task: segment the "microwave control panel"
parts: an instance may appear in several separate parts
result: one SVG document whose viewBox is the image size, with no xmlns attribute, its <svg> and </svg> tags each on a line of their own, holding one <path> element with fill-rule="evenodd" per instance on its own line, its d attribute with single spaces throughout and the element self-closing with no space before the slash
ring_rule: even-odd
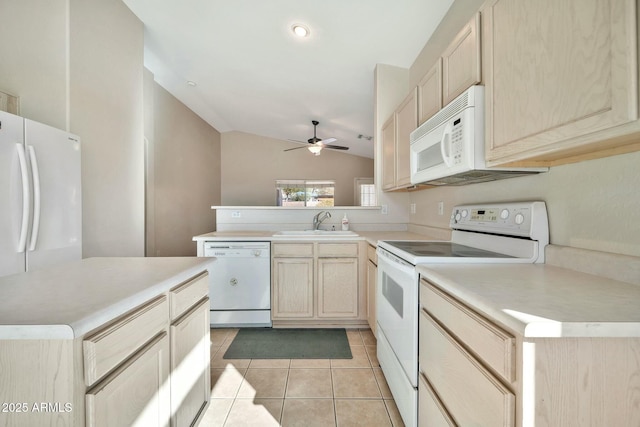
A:
<svg viewBox="0 0 640 427">
<path fill-rule="evenodd" d="M 451 133 L 451 151 L 450 155 L 451 161 L 453 165 L 460 165 L 463 161 L 462 157 L 463 155 L 463 134 L 464 128 L 461 116 L 453 121 L 453 125 Z"/>
</svg>

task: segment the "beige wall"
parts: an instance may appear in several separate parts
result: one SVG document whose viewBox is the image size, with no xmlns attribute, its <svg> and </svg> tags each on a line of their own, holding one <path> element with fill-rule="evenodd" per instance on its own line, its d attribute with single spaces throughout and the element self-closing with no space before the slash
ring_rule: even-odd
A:
<svg viewBox="0 0 640 427">
<path fill-rule="evenodd" d="M 78 134 L 82 139 L 83 231 L 83 256 L 121 256 L 144 255 L 144 206 L 142 104 L 143 25 L 120 0 L 2 0 L 0 4 L 0 59 L 0 89 L 20 97 L 21 115 Z"/>
<path fill-rule="evenodd" d="M 143 123 L 143 25 L 120 0 L 70 0 L 70 130 L 82 137 L 83 229 L 83 256 L 144 256 L 144 154 Z"/>
<path fill-rule="evenodd" d="M 335 206 L 352 206 L 354 195 L 354 177 L 374 177 L 373 160 L 326 149 L 319 156 L 315 156 L 305 149 L 283 152 L 288 148 L 300 147 L 300 144 L 239 132 L 222 133 L 221 145 L 222 171 L 221 206 L 274 206 L 276 202 L 275 183 L 276 179 L 331 179 L 336 181 Z"/>
<path fill-rule="evenodd" d="M 1 0 L 0 5 L 0 15 L 2 22 L 0 26 L 0 89 L 20 97 L 21 111 L 22 116 L 62 129 L 68 130 L 67 115 L 68 88 L 67 79 L 68 60 L 66 28 L 68 23 L 67 0 Z"/>
<path fill-rule="evenodd" d="M 416 203 L 416 214 L 410 215 L 409 224 L 448 228 L 448 213 L 455 204 L 489 201 L 533 200 L 546 200 L 550 223 L 551 243 L 555 244 L 636 256 L 640 256 L 640 176 L 637 169 L 640 164 L 640 152 L 551 168 L 550 173 L 458 187 L 445 187 L 409 193 L 409 203 Z M 410 84 L 415 85 L 448 42 L 480 6 L 482 2 L 477 0 L 456 0 L 443 22 L 417 58 L 410 70 Z M 441 200 L 445 206 L 445 216 L 437 215 L 437 204 Z"/>
<path fill-rule="evenodd" d="M 151 179 L 147 183 L 148 195 L 152 195 L 152 200 L 148 199 L 149 206 L 148 213 L 147 232 L 149 244 L 147 254 L 151 256 L 196 256 L 196 244 L 191 240 L 193 236 L 206 233 L 215 229 L 215 215 L 211 206 L 220 204 L 220 133 L 203 120 L 159 85 L 153 81 L 153 136 L 149 138 L 148 151 L 153 160 L 149 165 Z M 152 78 L 149 72 L 144 78 Z"/>
</svg>

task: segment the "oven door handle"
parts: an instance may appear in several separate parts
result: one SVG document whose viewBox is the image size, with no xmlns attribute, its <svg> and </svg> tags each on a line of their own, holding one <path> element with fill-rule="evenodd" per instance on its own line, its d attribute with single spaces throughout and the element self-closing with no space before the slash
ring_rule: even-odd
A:
<svg viewBox="0 0 640 427">
<path fill-rule="evenodd" d="M 394 264 L 394 268 L 395 267 L 406 272 L 414 272 L 415 266 L 408 262 L 392 254 L 385 250 L 380 250 L 380 248 L 377 252 L 378 257 L 383 259 L 385 261 L 391 264 Z"/>
</svg>

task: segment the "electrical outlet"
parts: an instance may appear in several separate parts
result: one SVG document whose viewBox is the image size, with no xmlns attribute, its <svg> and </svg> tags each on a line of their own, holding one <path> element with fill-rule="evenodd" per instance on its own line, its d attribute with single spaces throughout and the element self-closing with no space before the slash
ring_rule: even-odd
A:
<svg viewBox="0 0 640 427">
<path fill-rule="evenodd" d="M 241 212 L 239 211 L 232 211 L 232 218 L 241 218 Z"/>
<path fill-rule="evenodd" d="M 386 215 L 388 214 L 388 205 L 381 205 L 381 214 Z"/>
<path fill-rule="evenodd" d="M 438 215 L 444 215 L 444 204 L 441 200 L 438 204 Z"/>
<path fill-rule="evenodd" d="M 411 203 L 410 206 L 410 213 L 412 214 L 416 214 L 416 205 L 415 203 Z"/>
</svg>

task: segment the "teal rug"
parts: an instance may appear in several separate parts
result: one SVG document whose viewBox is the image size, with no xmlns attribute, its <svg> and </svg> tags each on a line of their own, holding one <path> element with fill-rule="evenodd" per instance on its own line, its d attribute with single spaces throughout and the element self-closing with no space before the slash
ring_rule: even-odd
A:
<svg viewBox="0 0 640 427">
<path fill-rule="evenodd" d="M 352 357 L 345 329 L 283 329 L 261 328 L 242 328 L 238 333 L 223 357 L 225 359 L 351 359 Z"/>
</svg>

